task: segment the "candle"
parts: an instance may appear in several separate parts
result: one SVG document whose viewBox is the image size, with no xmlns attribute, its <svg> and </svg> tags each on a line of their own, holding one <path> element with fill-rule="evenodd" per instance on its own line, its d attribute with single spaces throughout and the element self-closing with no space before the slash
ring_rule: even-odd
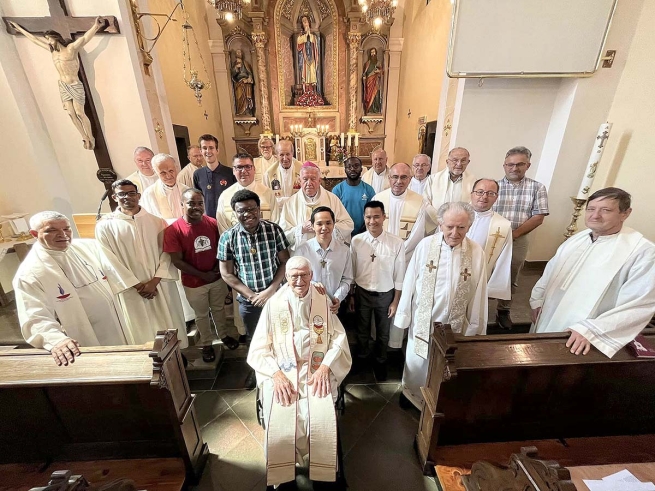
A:
<svg viewBox="0 0 655 491">
<path fill-rule="evenodd" d="M 355 135 L 355 147 L 358 147 L 359 145 L 359 135 L 357 132 Z"/>
<path fill-rule="evenodd" d="M 277 145 L 279 142 L 279 136 L 277 133 L 275 136 L 275 141 Z"/>
<path fill-rule="evenodd" d="M 597 170 L 600 161 L 606 146 L 606 140 L 608 139 L 612 124 L 610 123 L 605 123 L 600 125 L 587 165 L 584 172 L 582 181 L 576 197 L 576 198 L 584 200 L 589 198 L 590 192 Z"/>
<path fill-rule="evenodd" d="M 341 133 L 340 136 L 340 146 L 343 147 L 344 145 L 344 133 Z"/>
</svg>

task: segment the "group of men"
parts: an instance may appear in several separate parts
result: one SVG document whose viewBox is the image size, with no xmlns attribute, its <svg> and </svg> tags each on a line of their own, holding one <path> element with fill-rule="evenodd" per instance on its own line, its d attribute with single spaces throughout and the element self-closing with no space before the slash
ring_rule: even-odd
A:
<svg viewBox="0 0 655 491">
<path fill-rule="evenodd" d="M 218 162 L 218 139 L 205 134 L 188 150 L 189 164 L 179 173 L 174 158 L 139 146 L 133 154 L 137 172 L 111 185 L 117 209 L 96 224 L 96 240 L 74 239 L 67 217 L 55 212 L 41 212 L 30 219 L 31 234 L 38 239 L 13 280 L 24 338 L 33 346 L 50 350 L 57 365 L 73 363 L 81 346 L 139 344 L 153 340 L 156 330 L 176 328 L 185 347 L 184 321 L 196 320 L 204 360 L 214 360 L 212 317 L 220 340 L 230 350 L 249 343 L 248 362 L 252 368 L 244 386 L 261 388 L 267 432 L 267 461 L 270 485 L 291 481 L 297 463 L 310 467 L 310 478 L 318 482 L 339 481 L 334 405 L 338 387 L 353 363 L 339 313 L 354 312 L 357 346 L 355 358 L 362 367 L 371 362 L 378 381 L 387 380 L 387 348 L 402 348 L 407 337 L 403 389 L 405 400 L 421 407 L 420 387 L 426 383 L 429 333 L 434 322 L 448 323 L 454 332 L 469 336 L 486 334 L 488 298 L 498 299 L 498 326 L 511 329 L 510 306 L 527 250 L 529 234 L 549 215 L 545 186 L 525 176 L 532 156 L 526 147 L 515 147 L 506 152 L 503 179 L 475 178 L 469 170 L 470 152 L 460 147 L 450 150 L 444 170 L 431 174 L 431 157 L 417 154 L 411 166 L 401 162 L 388 167 L 385 150 L 374 150 L 371 169 L 363 174 L 362 160 L 353 156 L 344 162 L 346 178 L 331 191 L 322 186 L 320 169 L 315 163 L 295 161 L 291 141 L 260 139 L 260 158 L 239 152 L 228 167 Z M 655 245 L 622 224 L 632 211 L 628 193 L 609 187 L 591 195 L 585 219 L 588 228 L 562 245 L 531 294 L 535 332 L 571 330 L 567 345 L 575 355 L 588 352 L 591 344 L 610 357 L 638 334 L 655 312 Z M 235 324 L 239 334 L 230 331 L 224 315 L 228 286 L 235 293 Z"/>
</svg>

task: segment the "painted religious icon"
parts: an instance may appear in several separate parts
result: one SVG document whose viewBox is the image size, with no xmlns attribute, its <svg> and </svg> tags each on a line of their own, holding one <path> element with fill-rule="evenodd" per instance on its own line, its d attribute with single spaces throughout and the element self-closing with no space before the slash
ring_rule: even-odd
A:
<svg viewBox="0 0 655 491">
<path fill-rule="evenodd" d="M 363 104 L 364 114 L 382 114 L 382 109 L 383 68 L 382 61 L 378 61 L 377 49 L 372 47 L 369 51 L 369 56 L 364 66 L 363 77 Z"/>
<path fill-rule="evenodd" d="M 255 105 L 254 104 L 254 82 L 252 68 L 244 58 L 242 50 L 238 49 L 235 52 L 235 59 L 231 68 L 231 74 L 233 85 L 235 112 L 235 116 L 254 116 Z"/>
<path fill-rule="evenodd" d="M 324 105 L 322 78 L 322 42 L 320 33 L 311 32 L 311 21 L 309 17 L 304 14 L 300 16 L 301 33 L 296 36 L 295 49 L 297 60 L 297 73 L 296 82 L 302 86 L 302 94 L 296 98 L 295 104 L 308 107 Z"/>
</svg>

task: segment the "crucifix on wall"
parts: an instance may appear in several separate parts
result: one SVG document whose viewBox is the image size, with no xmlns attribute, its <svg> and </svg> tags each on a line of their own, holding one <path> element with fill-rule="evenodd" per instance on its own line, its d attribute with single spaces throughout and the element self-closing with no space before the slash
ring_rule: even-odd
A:
<svg viewBox="0 0 655 491">
<path fill-rule="evenodd" d="M 111 176 L 116 177 L 107 148 L 84 68 L 79 55 L 80 50 L 96 33 L 109 34 L 120 33 L 116 16 L 86 17 L 73 17 L 68 15 L 64 0 L 47 0 L 50 13 L 50 17 L 2 17 L 8 33 L 14 35 L 22 34 L 38 46 L 51 51 L 52 59 L 59 76 L 58 84 L 63 106 L 82 138 L 85 149 L 93 150 L 99 167 L 99 178 L 109 190 Z"/>
</svg>

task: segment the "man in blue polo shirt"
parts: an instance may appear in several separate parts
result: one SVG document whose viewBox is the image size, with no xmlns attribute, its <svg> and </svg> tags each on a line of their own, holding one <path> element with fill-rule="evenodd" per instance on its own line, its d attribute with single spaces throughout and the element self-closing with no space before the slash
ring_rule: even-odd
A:
<svg viewBox="0 0 655 491">
<path fill-rule="evenodd" d="M 205 214 L 215 219 L 218 199 L 223 191 L 236 182 L 231 168 L 223 165 L 218 161 L 218 142 L 217 138 L 209 134 L 204 134 L 199 139 L 199 145 L 207 165 L 196 170 L 193 175 L 193 179 L 194 187 L 202 192 L 205 204 Z"/>
<path fill-rule="evenodd" d="M 375 194 L 373 187 L 361 180 L 362 168 L 362 161 L 356 157 L 350 157 L 344 163 L 344 168 L 347 179 L 343 181 L 333 188 L 332 192 L 338 197 L 348 212 L 354 223 L 354 228 L 351 234 L 353 236 L 364 231 L 364 206 L 372 199 Z"/>
</svg>

